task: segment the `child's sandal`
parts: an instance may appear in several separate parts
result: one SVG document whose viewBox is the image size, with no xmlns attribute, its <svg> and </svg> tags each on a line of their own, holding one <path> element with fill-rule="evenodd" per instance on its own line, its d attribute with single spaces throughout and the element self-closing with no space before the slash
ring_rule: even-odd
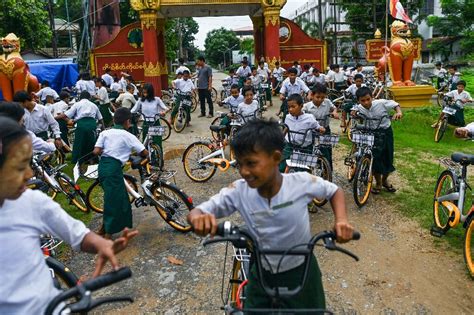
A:
<svg viewBox="0 0 474 315">
<path fill-rule="evenodd" d="M 384 184 L 383 187 L 389 192 L 393 193 L 397 191 L 397 189 L 392 186 L 394 185 L 390 184 Z"/>
<path fill-rule="evenodd" d="M 380 194 L 381 190 L 381 189 L 376 187 L 372 187 L 371 189 L 371 193 L 376 195 L 379 194 Z"/>
</svg>

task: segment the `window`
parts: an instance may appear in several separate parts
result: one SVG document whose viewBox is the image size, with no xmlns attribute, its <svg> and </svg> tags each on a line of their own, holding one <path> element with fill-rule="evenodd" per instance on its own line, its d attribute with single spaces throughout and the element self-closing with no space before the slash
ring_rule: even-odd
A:
<svg viewBox="0 0 474 315">
<path fill-rule="evenodd" d="M 434 14 L 434 0 L 425 0 L 424 4 L 420 11 L 421 14 L 430 15 Z"/>
</svg>

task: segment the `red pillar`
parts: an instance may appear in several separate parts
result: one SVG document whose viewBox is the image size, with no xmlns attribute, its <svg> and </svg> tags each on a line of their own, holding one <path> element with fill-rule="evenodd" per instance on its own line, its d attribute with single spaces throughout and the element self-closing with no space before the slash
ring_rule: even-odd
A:
<svg viewBox="0 0 474 315">
<path fill-rule="evenodd" d="M 268 7 L 263 10 L 264 20 L 264 53 L 266 60 L 269 65 L 270 69 L 273 69 L 276 61 L 280 61 L 280 46 L 279 39 L 280 17 L 280 7 Z"/>
<path fill-rule="evenodd" d="M 153 84 L 156 96 L 161 96 L 162 85 L 161 82 L 161 66 L 159 62 L 158 37 L 157 36 L 157 11 L 153 10 L 142 10 L 140 13 L 140 17 L 143 35 L 144 51 L 144 74 L 145 82 Z"/>
<path fill-rule="evenodd" d="M 160 65 L 161 69 L 161 85 L 164 90 L 168 89 L 168 73 L 166 57 L 165 44 L 164 34 L 165 32 L 165 19 L 158 18 L 157 23 L 157 28 L 156 26 L 157 32 L 158 54 L 158 61 Z"/>
<path fill-rule="evenodd" d="M 263 25 L 263 17 L 261 16 L 251 17 L 253 24 L 254 48 L 255 64 L 259 62 L 261 57 L 264 56 L 264 51 L 263 47 L 264 47 Z"/>
</svg>

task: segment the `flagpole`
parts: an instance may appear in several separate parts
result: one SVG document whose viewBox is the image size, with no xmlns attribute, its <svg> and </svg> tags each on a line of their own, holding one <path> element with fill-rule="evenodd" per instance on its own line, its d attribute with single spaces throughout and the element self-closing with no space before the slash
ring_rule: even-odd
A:
<svg viewBox="0 0 474 315">
<path fill-rule="evenodd" d="M 391 0 L 386 0 L 386 21 L 385 34 L 385 47 L 389 48 L 388 47 L 388 24 L 389 6 L 389 1 Z M 389 60 L 389 56 L 387 56 L 384 68 L 385 68 L 385 84 L 387 84 L 387 77 L 388 73 L 387 69 Z"/>
</svg>

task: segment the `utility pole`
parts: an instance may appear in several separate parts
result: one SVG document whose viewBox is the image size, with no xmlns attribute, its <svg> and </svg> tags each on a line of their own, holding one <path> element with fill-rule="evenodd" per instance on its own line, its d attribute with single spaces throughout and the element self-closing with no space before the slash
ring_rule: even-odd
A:
<svg viewBox="0 0 474 315">
<path fill-rule="evenodd" d="M 182 36 L 182 30 L 180 18 L 178 18 L 178 31 L 179 49 L 179 58 L 183 58 L 183 53 Z"/>
<path fill-rule="evenodd" d="M 322 14 L 322 0 L 318 0 L 318 17 L 319 31 L 319 39 L 322 40 L 324 39 L 323 25 Z"/>
<path fill-rule="evenodd" d="M 54 58 L 58 58 L 58 54 L 57 39 L 55 27 L 54 14 L 53 8 L 54 4 L 53 5 L 53 0 L 48 0 L 48 8 L 47 8 L 49 16 L 50 21 L 50 25 L 52 32 L 52 42 L 53 56 Z"/>
<path fill-rule="evenodd" d="M 337 9 L 336 7 L 337 3 L 333 0 L 333 18 L 334 24 L 333 29 L 334 27 L 333 34 L 333 39 L 334 45 L 333 43 L 334 51 L 334 63 L 337 64 L 338 55 L 337 48 Z"/>
</svg>

